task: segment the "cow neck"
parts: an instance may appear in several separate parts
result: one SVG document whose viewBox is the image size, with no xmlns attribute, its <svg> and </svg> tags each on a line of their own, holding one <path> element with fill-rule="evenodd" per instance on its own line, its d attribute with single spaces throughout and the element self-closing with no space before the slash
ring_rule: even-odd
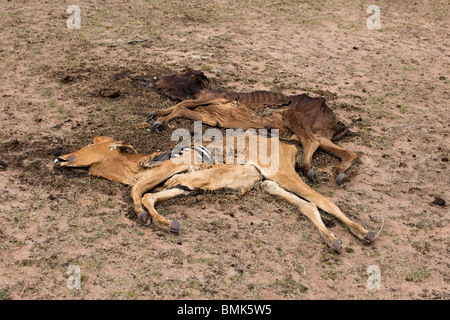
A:
<svg viewBox="0 0 450 320">
<path fill-rule="evenodd" d="M 124 184 L 131 185 L 134 183 L 138 174 L 142 169 L 139 164 L 142 159 L 145 155 L 131 154 L 127 154 L 115 159 L 100 164 L 100 163 L 92 165 L 89 172 L 92 175 L 101 176 L 107 179 L 120 182 Z"/>
</svg>

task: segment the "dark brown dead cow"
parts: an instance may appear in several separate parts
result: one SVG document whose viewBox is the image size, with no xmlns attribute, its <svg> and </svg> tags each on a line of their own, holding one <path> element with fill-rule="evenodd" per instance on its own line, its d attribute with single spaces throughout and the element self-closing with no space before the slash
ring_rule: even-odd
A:
<svg viewBox="0 0 450 320">
<path fill-rule="evenodd" d="M 292 140 L 300 141 L 303 146 L 304 158 L 302 169 L 305 175 L 314 181 L 315 171 L 311 168 L 312 156 L 319 147 L 341 159 L 340 165 L 336 168 L 337 181 L 340 185 L 346 177 L 345 172 L 359 156 L 354 153 L 331 142 L 344 136 L 348 131 L 337 119 L 334 113 L 325 103 L 325 99 L 320 97 L 316 98 L 303 94 L 290 96 L 266 91 L 258 91 L 246 93 L 232 92 L 223 92 L 211 90 L 209 80 L 201 71 L 188 69 L 180 74 L 163 77 L 156 82 L 155 86 L 164 94 L 173 99 L 182 101 L 173 107 L 151 112 L 148 116 L 147 121 L 152 124 L 152 131 L 158 130 L 173 119 L 180 117 L 201 121 L 207 125 L 229 128 L 240 128 L 244 130 L 251 128 L 258 129 L 265 128 L 280 129 L 280 135 L 289 134 Z"/>
<path fill-rule="evenodd" d="M 271 146 L 275 138 L 270 138 L 254 135 L 259 145 L 264 144 L 268 147 L 270 155 L 274 149 L 273 155 L 279 154 L 276 169 L 268 164 L 261 164 L 259 148 L 257 161 L 250 160 L 249 136 L 245 136 L 245 162 L 241 164 L 216 164 L 195 164 L 194 159 L 198 154 L 195 149 L 188 147 L 179 156 L 176 161 L 158 153 L 150 155 L 138 154 L 131 145 L 106 137 L 98 137 L 94 139 L 93 143 L 75 152 L 59 157 L 55 160 L 55 167 L 90 167 L 89 175 L 99 176 L 133 186 L 131 193 L 134 204 L 134 210 L 141 222 L 147 225 L 152 222 L 165 229 L 178 233 L 181 225 L 176 221 L 171 221 L 159 215 L 155 209 L 155 204 L 180 195 L 189 195 L 194 189 L 215 190 L 226 188 L 240 191 L 243 194 L 254 187 L 259 182 L 268 193 L 282 198 L 294 205 L 315 224 L 327 245 L 340 252 L 342 248 L 342 243 L 324 224 L 317 209 L 320 208 L 343 222 L 355 236 L 367 243 L 373 242 L 375 238 L 374 233 L 368 231 L 345 216 L 332 200 L 318 193 L 312 189 L 296 174 L 294 166 L 297 150 L 295 146 L 279 142 L 278 152 Z"/>
</svg>

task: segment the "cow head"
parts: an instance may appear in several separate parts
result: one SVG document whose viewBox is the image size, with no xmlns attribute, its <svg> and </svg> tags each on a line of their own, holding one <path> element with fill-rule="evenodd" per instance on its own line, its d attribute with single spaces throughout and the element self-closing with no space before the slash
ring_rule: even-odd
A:
<svg viewBox="0 0 450 320">
<path fill-rule="evenodd" d="M 106 161 L 113 162 L 115 158 L 122 158 L 124 152 L 129 153 L 137 153 L 131 145 L 122 142 L 118 142 L 111 138 L 107 137 L 95 137 L 93 143 L 86 146 L 77 151 L 59 157 L 54 161 L 58 166 L 65 167 L 88 167 Z"/>
<path fill-rule="evenodd" d="M 108 137 L 95 137 L 93 142 L 77 151 L 58 157 L 54 162 L 56 167 L 90 167 L 90 174 L 95 175 L 102 176 L 108 179 L 118 181 L 125 183 L 131 179 L 133 174 L 139 171 L 139 162 L 143 156 L 138 154 L 133 147 L 129 144 L 118 141 Z"/>
<path fill-rule="evenodd" d="M 156 87 L 164 94 L 170 98 L 174 100 L 179 100 L 194 99 L 197 93 L 204 89 L 210 89 L 210 83 L 207 77 L 200 71 L 188 68 L 186 70 L 177 74 L 163 77 L 155 83 Z"/>
</svg>

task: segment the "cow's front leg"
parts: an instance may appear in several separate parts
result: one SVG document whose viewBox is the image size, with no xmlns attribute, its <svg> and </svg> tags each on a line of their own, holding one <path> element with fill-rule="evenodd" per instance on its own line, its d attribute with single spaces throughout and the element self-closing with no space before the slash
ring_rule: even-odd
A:
<svg viewBox="0 0 450 320">
<path fill-rule="evenodd" d="M 146 225 L 150 225 L 152 222 L 159 227 L 164 229 L 178 234 L 180 231 L 180 223 L 176 220 L 169 220 L 158 214 L 155 208 L 156 203 L 168 200 L 181 195 L 188 195 L 189 191 L 184 190 L 176 188 L 164 190 L 156 193 L 148 193 L 143 196 L 142 201 L 143 206 L 147 209 L 148 213 L 144 211 L 140 218 L 141 222 Z"/>
<path fill-rule="evenodd" d="M 170 115 L 179 108 L 180 108 L 181 103 L 180 103 L 176 105 L 165 109 L 157 110 L 150 112 L 147 116 L 146 122 L 152 126 L 151 128 L 151 132 L 158 132 L 162 130 L 165 124 L 164 122 L 163 124 L 163 118 L 168 116 Z"/>
<path fill-rule="evenodd" d="M 333 201 L 312 189 L 295 173 L 294 168 L 281 168 L 277 174 L 264 176 L 268 179 L 275 181 L 281 187 L 287 191 L 291 192 L 305 199 L 314 204 L 321 209 L 334 216 L 347 225 L 352 233 L 360 239 L 367 243 L 372 243 L 375 239 L 374 233 L 367 230 L 359 224 L 350 220 L 339 208 Z M 264 175 L 264 170 L 261 171 Z"/>
<path fill-rule="evenodd" d="M 171 177 L 176 174 L 181 173 L 189 169 L 189 165 L 180 165 L 175 164 L 171 161 L 166 161 L 159 166 L 146 171 L 146 174 L 140 178 L 138 182 L 134 185 L 131 191 L 131 196 L 133 200 L 134 206 L 134 210 L 136 214 L 141 221 L 145 218 L 144 209 L 141 202 L 142 197 L 144 193 L 152 189 L 158 185 Z"/>
<path fill-rule="evenodd" d="M 180 110 L 186 109 L 183 107 L 178 107 L 176 108 L 170 108 L 172 112 L 164 113 L 164 116 L 159 117 L 157 113 L 156 112 L 150 113 L 147 117 L 147 123 L 151 124 L 151 132 L 153 133 L 160 132 L 166 125 L 167 127 L 168 122 L 175 118 L 179 117 Z"/>
<path fill-rule="evenodd" d="M 298 207 L 301 213 L 308 217 L 312 221 L 319 231 L 322 237 L 327 244 L 336 251 L 340 253 L 342 249 L 342 241 L 335 236 L 331 231 L 327 229 L 320 216 L 317 206 L 300 198 L 292 193 L 285 190 L 279 186 L 275 181 L 265 180 L 262 184 L 265 190 L 271 194 L 282 198 L 286 200 L 290 203 Z"/>
<path fill-rule="evenodd" d="M 179 103 L 174 106 L 164 109 L 160 109 L 152 111 L 147 115 L 147 123 L 152 124 L 159 120 L 160 117 L 168 116 L 170 114 L 175 110 L 180 107 L 180 105 L 183 103 Z"/>
<path fill-rule="evenodd" d="M 191 100 L 187 100 L 183 101 L 172 107 L 160 110 L 156 110 L 150 113 L 147 117 L 147 122 L 152 125 L 151 132 L 159 132 L 170 121 L 175 118 L 180 117 L 185 117 L 192 120 L 202 120 L 197 118 L 191 119 L 186 113 L 190 110 L 199 106 L 212 105 L 216 105 L 231 102 L 228 98 L 218 97 L 214 96 L 210 97 Z"/>
</svg>

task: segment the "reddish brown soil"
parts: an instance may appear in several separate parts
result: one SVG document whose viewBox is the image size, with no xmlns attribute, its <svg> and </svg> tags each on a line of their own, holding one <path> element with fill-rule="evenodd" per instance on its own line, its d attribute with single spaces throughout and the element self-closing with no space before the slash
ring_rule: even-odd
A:
<svg viewBox="0 0 450 320">
<path fill-rule="evenodd" d="M 367 30 L 367 3 L 325 1 L 196 1 L 92 1 L 78 1 L 83 21 L 79 30 L 66 29 L 68 3 L 47 1 L 2 1 L 0 5 L 0 260 L 0 299 L 449 299 L 449 293 L 449 120 L 448 1 L 376 1 L 381 10 L 381 30 Z M 179 236 L 141 225 L 133 214 L 129 187 L 88 176 L 84 169 L 53 171 L 53 159 L 59 154 L 74 151 L 101 134 L 129 142 L 141 152 L 152 152 L 169 146 L 171 129 L 153 135 L 144 121 L 150 109 L 170 107 L 174 103 L 153 90 L 153 77 L 182 70 L 186 66 L 202 69 L 217 88 L 245 91 L 260 89 L 324 96 L 337 115 L 352 131 L 338 143 L 360 154 L 349 180 L 341 187 L 335 184 L 332 173 L 339 160 L 321 151 L 313 159 L 319 180 L 311 187 L 333 199 L 347 215 L 377 233 L 384 226 L 374 245 L 365 246 L 329 215 L 323 215 L 333 232 L 343 240 L 345 248 L 340 256 L 326 247 L 314 226 L 289 205 L 256 189 L 246 195 L 210 193 L 172 200 L 158 206 L 159 213 L 181 222 L 183 230 Z M 68 265 L 80 266 L 81 289 L 67 289 Z M 372 265 L 380 266 L 381 288 L 369 289 L 367 268 Z M 194 130 L 191 120 L 174 120 L 173 126 Z M 148 38 L 147 42 L 126 45 L 121 42 Z M 432 204 L 436 196 L 448 202 L 444 205 Z"/>
</svg>

